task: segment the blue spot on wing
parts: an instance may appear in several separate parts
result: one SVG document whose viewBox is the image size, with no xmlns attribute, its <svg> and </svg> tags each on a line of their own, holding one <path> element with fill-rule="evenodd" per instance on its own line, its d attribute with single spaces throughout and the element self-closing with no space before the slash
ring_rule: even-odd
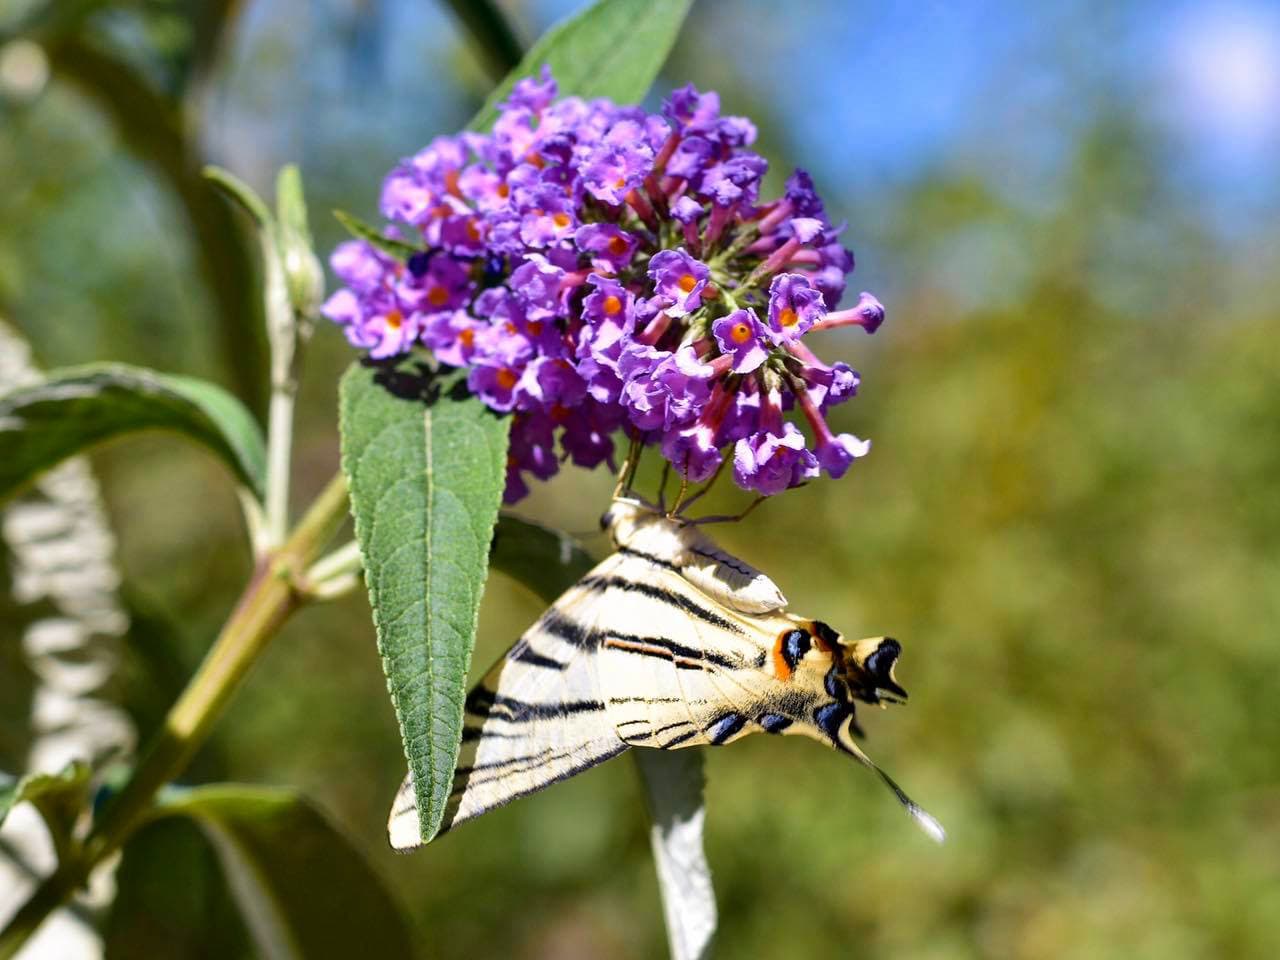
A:
<svg viewBox="0 0 1280 960">
<path fill-rule="evenodd" d="M 769 733 L 781 733 L 793 723 L 791 719 L 782 715 L 769 713 L 761 715 L 757 721 L 764 730 Z"/>
<path fill-rule="evenodd" d="M 736 713 L 730 713 L 717 718 L 705 731 L 713 745 L 719 745 L 723 743 L 742 729 L 746 722 L 746 717 Z"/>
</svg>

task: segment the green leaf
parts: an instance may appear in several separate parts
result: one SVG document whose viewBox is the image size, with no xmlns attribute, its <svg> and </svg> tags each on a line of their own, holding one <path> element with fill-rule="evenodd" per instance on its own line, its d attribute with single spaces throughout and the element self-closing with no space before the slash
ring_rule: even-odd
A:
<svg viewBox="0 0 1280 960">
<path fill-rule="evenodd" d="M 414 950 L 402 913 L 376 872 L 353 844 L 306 799 L 289 789 L 233 784 L 220 784 L 191 789 L 166 791 L 152 814 L 153 818 L 183 816 L 198 824 L 215 851 L 227 883 L 254 940 L 258 957 L 281 958 L 408 957 Z"/>
<path fill-rule="evenodd" d="M 588 572 L 596 563 L 570 535 L 505 513 L 498 521 L 490 561 L 492 566 L 523 584 L 548 603 L 553 602 L 570 586 Z"/>
<path fill-rule="evenodd" d="M 309 227 L 301 174 L 297 166 L 293 164 L 287 164 L 281 168 L 277 176 L 276 185 L 277 221 L 282 231 L 296 235 L 298 241 L 304 243 L 309 247 L 313 243 Z"/>
<path fill-rule="evenodd" d="M 0 501 L 32 481 L 37 474 L 92 446 L 131 432 L 148 429 L 173 430 L 202 444 L 223 460 L 239 480 L 260 496 L 263 489 L 265 455 L 262 437 L 254 418 L 234 397 L 215 385 L 197 379 L 161 374 L 147 369 L 118 364 L 98 364 L 49 372 L 45 381 L 0 396 Z"/>
<path fill-rule="evenodd" d="M 496 119 L 498 106 L 505 99 L 518 79 L 537 74 L 543 64 L 551 66 L 561 95 L 611 98 L 620 103 L 633 103 L 642 100 L 665 61 L 693 0 L 601 0 L 583 11 L 551 28 L 528 52 L 517 68 L 495 89 L 470 125 L 473 130 L 488 129 Z"/>
<path fill-rule="evenodd" d="M 271 232 L 274 228 L 274 222 L 270 211 L 265 203 L 249 185 L 226 169 L 209 164 L 202 171 L 204 177 L 212 183 L 225 195 L 239 205 L 252 217 L 259 229 Z"/>
<path fill-rule="evenodd" d="M 341 383 L 340 400 L 342 455 L 383 664 L 416 789 L 422 838 L 427 841 L 437 833 L 451 785 L 461 734 L 464 695 L 494 526 L 505 482 L 508 418 L 499 418 L 466 391 L 464 375 L 457 371 L 438 378 L 383 368 L 379 377 L 369 368 L 353 364 Z"/>
<path fill-rule="evenodd" d="M 281 168 L 276 181 L 277 226 L 275 232 L 275 250 L 282 268 L 289 300 L 296 318 L 301 319 L 306 326 L 302 334 L 304 338 L 310 336 L 310 323 L 318 313 L 323 302 L 324 282 L 324 270 L 314 251 L 313 239 L 310 231 L 301 174 L 297 166 L 289 164 Z"/>
<path fill-rule="evenodd" d="M 73 761 L 57 774 L 33 773 L 16 780 L 8 776 L 0 787 L 0 826 L 4 823 L 10 811 L 20 803 L 29 802 L 35 806 L 48 827 L 54 846 L 61 861 L 71 845 L 74 826 L 81 813 L 88 807 L 91 768 L 80 761 Z"/>
<path fill-rule="evenodd" d="M 365 241 L 377 249 L 402 262 L 417 253 L 423 249 L 405 242 L 384 236 L 377 228 L 342 210 L 333 210 L 334 215 L 346 230 L 354 237 Z"/>
<path fill-rule="evenodd" d="M 218 857 L 199 826 L 188 819 L 173 817 L 147 823 L 128 838 L 115 879 L 116 891 L 102 929 L 106 960 L 133 960 L 150 957 L 178 960 L 252 960 L 261 956 L 252 941 L 226 883 Z"/>
</svg>

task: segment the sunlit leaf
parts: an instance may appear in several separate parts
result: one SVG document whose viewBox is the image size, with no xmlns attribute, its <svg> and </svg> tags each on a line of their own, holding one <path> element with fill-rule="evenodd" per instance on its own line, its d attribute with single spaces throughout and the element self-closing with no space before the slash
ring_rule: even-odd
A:
<svg viewBox="0 0 1280 960">
<path fill-rule="evenodd" d="M 411 374 L 377 378 L 368 367 L 352 366 L 340 386 L 342 454 L 381 654 L 408 759 L 416 783 L 422 837 L 427 840 L 437 832 L 449 791 L 461 733 L 463 699 L 493 531 L 505 481 L 508 419 L 498 417 L 465 390 L 465 381 L 456 373 L 434 381 Z"/>
<path fill-rule="evenodd" d="M 636 103 L 644 97 L 666 59 L 693 0 L 602 0 L 551 28 L 533 46 L 515 70 L 493 92 L 469 126 L 476 131 L 489 128 L 495 120 L 498 108 L 519 78 L 536 75 L 544 63 L 551 67 L 561 95 L 611 98 L 620 103 Z"/>
</svg>

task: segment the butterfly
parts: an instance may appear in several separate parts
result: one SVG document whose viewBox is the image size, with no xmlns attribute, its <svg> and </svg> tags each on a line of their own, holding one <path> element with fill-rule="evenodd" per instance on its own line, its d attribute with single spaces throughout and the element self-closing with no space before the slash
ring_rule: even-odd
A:
<svg viewBox="0 0 1280 960">
<path fill-rule="evenodd" d="M 945 835 L 940 823 L 918 806 L 856 744 L 855 700 L 872 705 L 904 702 L 908 694 L 893 677 L 901 646 L 889 636 L 849 641 L 825 623 L 786 612 L 787 601 L 771 578 L 719 548 L 692 522 L 670 517 L 638 500 L 617 500 L 601 520 L 617 550 L 566 591 L 466 696 L 460 753 L 440 832 L 593 767 L 633 747 L 668 749 L 727 744 L 755 732 L 807 735 L 851 757 L 874 771 L 926 833 L 940 842 Z M 412 774 L 399 789 L 387 826 L 391 846 L 402 851 L 422 844 Z"/>
</svg>

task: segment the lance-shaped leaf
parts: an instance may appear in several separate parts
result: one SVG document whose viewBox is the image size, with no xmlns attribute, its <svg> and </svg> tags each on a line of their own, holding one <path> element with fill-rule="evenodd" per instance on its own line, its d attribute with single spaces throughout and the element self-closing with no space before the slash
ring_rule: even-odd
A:
<svg viewBox="0 0 1280 960">
<path fill-rule="evenodd" d="M 403 262 L 425 248 L 385 236 L 380 230 L 357 217 L 343 210 L 334 210 L 334 216 L 353 237 L 365 241 L 375 248 L 397 260 Z"/>
<path fill-rule="evenodd" d="M 122 904 L 108 927 L 108 956 L 166 955 L 173 946 L 155 938 L 167 928 L 165 916 L 141 922 L 124 911 L 137 908 L 154 909 L 158 871 L 168 871 L 170 886 L 176 874 L 207 884 L 207 858 L 189 839 L 159 848 L 148 840 L 148 831 L 163 830 L 171 841 L 182 840 L 162 818 L 187 817 L 206 835 L 254 945 L 253 955 L 273 960 L 319 957 L 412 957 L 411 939 L 401 911 L 374 870 L 346 836 L 300 795 L 289 789 L 233 784 L 221 784 L 189 789 L 165 791 L 151 817 L 160 819 L 124 848 Z M 226 942 L 225 913 L 210 890 L 198 904 L 171 891 L 162 892 L 162 902 L 184 914 L 172 920 L 210 925 L 208 938 L 195 938 L 191 930 L 173 932 L 198 944 Z M 165 857 L 159 864 L 146 862 L 146 858 Z M 187 862 L 172 861 L 180 853 Z"/>
<path fill-rule="evenodd" d="M 425 841 L 437 832 L 450 787 L 461 733 L 464 692 L 488 562 L 490 544 L 505 481 L 508 419 L 497 417 L 467 391 L 459 373 L 436 379 L 384 370 L 379 377 L 368 367 L 352 366 L 343 380 L 340 393 L 342 455 L 380 650 L 417 795 L 421 835 Z"/>
<path fill-rule="evenodd" d="M 253 417 L 233 396 L 215 385 L 197 379 L 161 374 L 147 369 L 118 364 L 97 364 L 51 372 L 44 381 L 0 396 L 0 501 L 23 487 L 44 470 L 95 445 L 135 431 L 154 429 L 175 431 L 205 446 L 223 461 L 244 485 L 261 496 L 266 458 L 261 434 Z"/>
<path fill-rule="evenodd" d="M 515 70 L 494 90 L 470 126 L 476 130 L 488 128 L 497 116 L 497 109 L 519 78 L 537 74 L 543 64 L 550 65 L 561 95 L 608 97 L 620 103 L 635 103 L 644 97 L 670 51 L 693 0 L 601 0 L 553 27 L 532 47 Z"/>
</svg>

